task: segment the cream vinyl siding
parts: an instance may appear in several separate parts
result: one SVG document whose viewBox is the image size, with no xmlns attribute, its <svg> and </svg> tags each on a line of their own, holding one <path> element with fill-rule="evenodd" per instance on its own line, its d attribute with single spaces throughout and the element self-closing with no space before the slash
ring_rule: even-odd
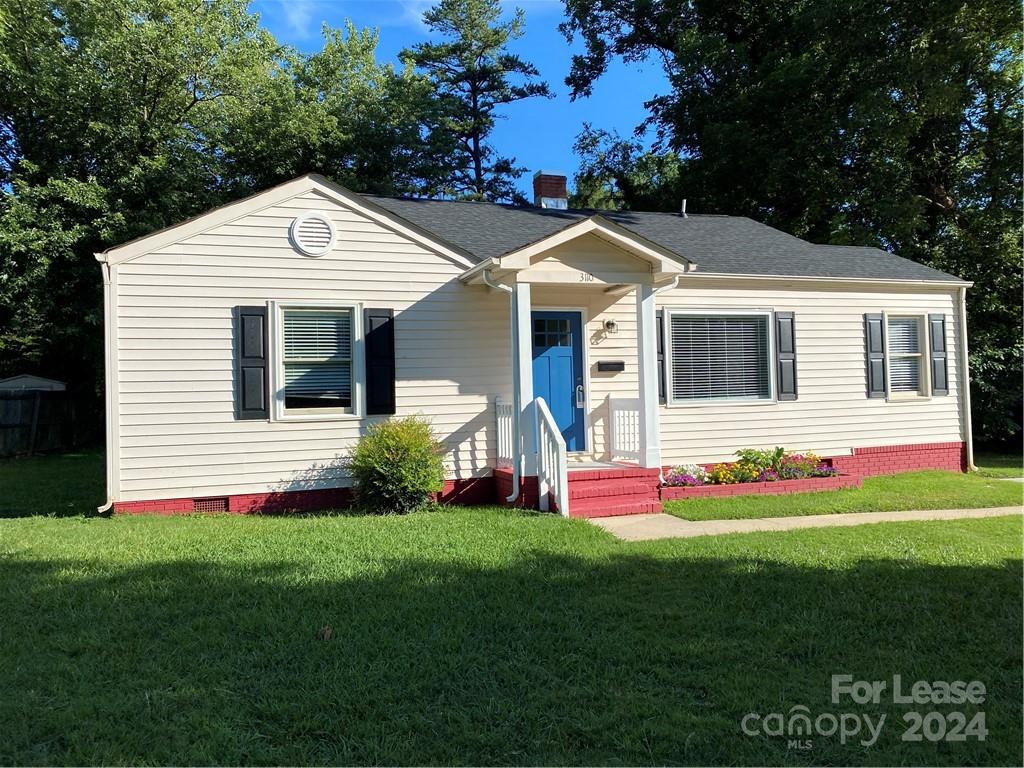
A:
<svg viewBox="0 0 1024 768">
<path fill-rule="evenodd" d="M 508 298 L 503 294 L 457 282 L 463 267 L 317 192 L 309 192 L 116 266 L 119 482 L 113 497 L 122 501 L 297 490 L 350 484 L 340 463 L 367 424 L 382 417 L 293 422 L 241 421 L 234 418 L 232 314 L 234 306 L 295 301 L 335 302 L 395 310 L 396 392 L 399 415 L 422 413 L 428 416 L 448 448 L 445 459 L 449 477 L 488 476 L 493 459 L 493 395 L 511 396 Z M 309 258 L 289 244 L 288 229 L 295 217 L 309 209 L 328 213 L 337 233 L 335 247 L 325 255 Z"/>
<path fill-rule="evenodd" d="M 524 282 L 538 283 L 557 282 L 563 287 L 580 286 L 602 286 L 649 281 L 651 274 L 651 264 L 594 234 L 586 234 L 566 243 L 555 246 L 532 259 L 530 267 L 519 272 L 519 279 Z"/>
<path fill-rule="evenodd" d="M 657 295 L 658 309 L 678 308 L 728 312 L 734 309 L 765 309 L 794 312 L 799 397 L 796 401 L 686 404 L 660 408 L 662 456 L 664 464 L 734 460 L 734 451 L 746 447 L 763 448 L 777 445 L 824 454 L 843 454 L 855 447 L 878 446 L 963 440 L 959 406 L 958 324 L 955 289 L 876 289 L 820 283 L 802 284 L 763 281 L 692 279 L 683 278 L 680 288 Z M 866 397 L 864 314 L 885 311 L 891 314 L 945 314 L 950 395 L 892 401 Z"/>
</svg>

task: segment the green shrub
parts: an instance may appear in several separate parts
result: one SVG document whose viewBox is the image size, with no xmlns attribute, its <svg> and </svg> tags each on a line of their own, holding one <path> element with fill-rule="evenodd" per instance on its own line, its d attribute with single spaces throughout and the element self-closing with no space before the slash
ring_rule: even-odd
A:
<svg viewBox="0 0 1024 768">
<path fill-rule="evenodd" d="M 403 514 L 422 507 L 431 501 L 431 495 L 442 490 L 444 482 L 443 447 L 436 438 L 428 421 L 421 417 L 398 418 L 372 425 L 355 447 L 350 462 L 358 503 L 368 510 L 384 514 Z"/>
<path fill-rule="evenodd" d="M 741 462 L 747 463 L 760 471 L 779 471 L 785 458 L 785 448 L 778 446 L 772 449 L 744 449 L 738 450 L 735 454 Z"/>
</svg>

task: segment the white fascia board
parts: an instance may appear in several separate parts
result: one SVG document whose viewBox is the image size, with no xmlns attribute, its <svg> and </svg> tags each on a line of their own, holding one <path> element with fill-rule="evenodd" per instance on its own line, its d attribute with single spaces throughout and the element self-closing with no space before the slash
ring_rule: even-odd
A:
<svg viewBox="0 0 1024 768">
<path fill-rule="evenodd" d="M 462 266 L 471 267 L 477 262 L 467 255 L 392 213 L 358 195 L 316 174 L 308 174 L 264 191 L 214 209 L 180 223 L 109 249 L 97 255 L 97 259 L 114 265 L 125 262 L 259 211 L 309 191 L 317 191 L 385 227 Z"/>
</svg>

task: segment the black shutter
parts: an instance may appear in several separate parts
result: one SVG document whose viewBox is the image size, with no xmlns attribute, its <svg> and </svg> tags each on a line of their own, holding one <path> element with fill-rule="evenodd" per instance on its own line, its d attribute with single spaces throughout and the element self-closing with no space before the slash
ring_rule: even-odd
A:
<svg viewBox="0 0 1024 768">
<path fill-rule="evenodd" d="M 775 312 L 776 344 L 777 399 L 781 401 L 797 400 L 797 382 L 795 336 L 795 318 L 793 312 Z"/>
<path fill-rule="evenodd" d="M 235 310 L 235 321 L 236 417 L 241 420 L 269 419 L 267 306 L 237 306 Z"/>
<path fill-rule="evenodd" d="M 930 353 L 931 357 L 931 379 L 933 395 L 949 395 L 948 374 L 948 354 L 946 340 L 946 315 L 934 314 L 929 316 Z"/>
<path fill-rule="evenodd" d="M 665 346 L 664 331 L 664 312 L 657 309 L 656 314 L 657 338 L 657 355 L 658 377 L 658 394 L 659 404 L 663 404 L 667 403 L 666 396 Z"/>
<path fill-rule="evenodd" d="M 886 397 L 885 366 L 885 337 L 884 318 L 882 314 L 865 314 L 864 318 L 865 328 L 865 339 L 867 386 L 867 397 L 872 398 Z"/>
<path fill-rule="evenodd" d="M 395 386 L 395 358 L 393 309 L 364 309 L 364 320 L 367 415 L 394 414 L 396 409 Z"/>
</svg>

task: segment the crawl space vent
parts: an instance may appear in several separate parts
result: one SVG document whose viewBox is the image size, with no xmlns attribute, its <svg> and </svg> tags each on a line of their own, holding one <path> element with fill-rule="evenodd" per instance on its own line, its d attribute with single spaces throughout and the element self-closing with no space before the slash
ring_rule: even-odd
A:
<svg viewBox="0 0 1024 768">
<path fill-rule="evenodd" d="M 228 512 L 228 498 L 220 497 L 222 498 L 215 498 L 193 499 L 193 512 Z"/>
<path fill-rule="evenodd" d="M 303 253 L 310 256 L 320 256 L 331 250 L 335 241 L 335 230 L 332 222 L 325 214 L 317 212 L 307 212 L 295 218 L 290 228 L 290 238 L 294 246 Z"/>
</svg>

